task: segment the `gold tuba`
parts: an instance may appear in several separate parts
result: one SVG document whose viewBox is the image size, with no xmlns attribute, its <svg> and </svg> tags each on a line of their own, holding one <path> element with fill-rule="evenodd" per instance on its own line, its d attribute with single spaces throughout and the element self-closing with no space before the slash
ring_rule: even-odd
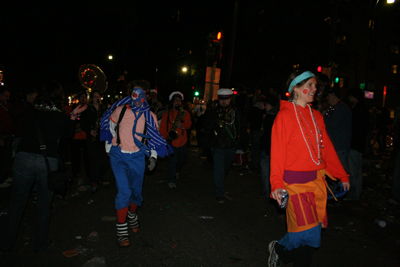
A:
<svg viewBox="0 0 400 267">
<path fill-rule="evenodd" d="M 178 139 L 178 131 L 176 130 L 177 128 L 177 123 L 182 121 L 184 118 L 186 114 L 186 110 L 185 110 L 182 108 L 181 108 L 172 124 L 172 126 L 169 132 L 168 131 L 167 140 L 170 143 L 175 140 Z"/>
<path fill-rule="evenodd" d="M 82 86 L 89 91 L 89 94 L 92 90 L 96 90 L 102 93 L 107 89 L 108 85 L 107 78 L 104 73 L 98 66 L 91 64 L 83 64 L 79 69 L 78 75 L 79 81 L 80 81 Z"/>
</svg>

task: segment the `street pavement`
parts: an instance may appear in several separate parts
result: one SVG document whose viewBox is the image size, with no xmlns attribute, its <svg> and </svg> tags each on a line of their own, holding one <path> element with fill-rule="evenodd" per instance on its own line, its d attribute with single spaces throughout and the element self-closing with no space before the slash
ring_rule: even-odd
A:
<svg viewBox="0 0 400 267">
<path fill-rule="evenodd" d="M 194 267 L 199 266 L 268 266 L 268 242 L 283 237 L 286 230 L 285 213 L 279 209 L 273 200 L 266 200 L 259 197 L 261 182 L 260 175 L 249 172 L 242 166 L 234 166 L 226 179 L 225 185 L 229 198 L 223 204 L 217 203 L 213 195 L 213 187 L 212 165 L 201 157 L 201 148 L 189 147 L 188 162 L 180 174 L 176 188 L 170 189 L 166 180 L 167 170 L 167 159 L 159 159 L 156 170 L 146 175 L 143 190 L 144 203 L 137 211 L 141 225 L 137 233 L 130 233 L 131 246 L 127 248 L 119 248 L 116 243 L 116 212 L 114 208 L 114 199 L 117 191 L 112 173 L 108 172 L 98 192 L 91 194 L 89 186 L 72 185 L 66 199 L 54 197 L 49 237 L 54 243 L 53 248 L 41 253 L 33 253 L 33 243 L 35 212 L 34 193 L 30 198 L 22 222 L 18 239 L 12 252 L 0 254 L 0 266 L 135 266 L 139 267 L 160 266 Z M 400 266 L 400 206 L 390 202 L 390 189 L 393 170 L 393 162 L 389 156 L 377 155 L 363 162 L 365 172 L 362 199 L 358 201 L 340 201 L 339 205 L 329 201 L 328 212 L 329 225 L 322 233 L 322 246 L 314 252 L 313 266 Z M 0 190 L 0 223 L 3 224 L 11 193 L 12 187 Z M 387 224 L 385 228 L 375 223 L 375 219 L 384 220 Z M 208 215 L 212 218 L 200 218 Z"/>
</svg>

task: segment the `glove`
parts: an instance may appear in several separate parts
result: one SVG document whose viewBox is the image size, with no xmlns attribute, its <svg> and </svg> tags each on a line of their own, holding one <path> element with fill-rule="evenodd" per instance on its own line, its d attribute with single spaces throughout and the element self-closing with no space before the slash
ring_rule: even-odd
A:
<svg viewBox="0 0 400 267">
<path fill-rule="evenodd" d="M 152 157 L 148 160 L 147 165 L 148 168 L 150 172 L 151 171 L 155 168 L 156 164 L 156 159 L 153 157 Z"/>
</svg>

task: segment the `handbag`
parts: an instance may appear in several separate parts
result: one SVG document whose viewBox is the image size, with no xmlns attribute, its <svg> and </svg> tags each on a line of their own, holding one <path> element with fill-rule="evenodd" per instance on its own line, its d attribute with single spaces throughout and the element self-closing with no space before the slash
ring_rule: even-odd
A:
<svg viewBox="0 0 400 267">
<path fill-rule="evenodd" d="M 334 199 L 338 202 L 337 198 L 340 198 L 344 196 L 344 195 L 348 192 L 343 189 L 343 185 L 341 181 L 339 179 L 335 180 L 333 180 L 328 177 L 326 177 L 327 195 L 327 199 Z"/>
<path fill-rule="evenodd" d="M 69 182 L 72 178 L 72 174 L 70 170 L 64 165 L 57 152 L 58 168 L 55 172 L 50 169 L 49 161 L 46 154 L 46 146 L 44 143 L 43 136 L 41 130 L 36 123 L 36 129 L 38 136 L 40 144 L 40 148 L 42 152 L 45 159 L 46 166 L 48 175 L 47 176 L 47 185 L 49 190 L 58 193 L 64 193 L 68 186 Z"/>
</svg>

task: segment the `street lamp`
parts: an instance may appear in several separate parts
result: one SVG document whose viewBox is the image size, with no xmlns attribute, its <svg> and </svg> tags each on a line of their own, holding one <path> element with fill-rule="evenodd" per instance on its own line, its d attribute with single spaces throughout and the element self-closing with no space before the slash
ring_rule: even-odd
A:
<svg viewBox="0 0 400 267">
<path fill-rule="evenodd" d="M 113 58 L 112 54 L 111 56 L 110 54 L 108 57 L 109 60 L 112 60 Z"/>
<path fill-rule="evenodd" d="M 182 72 L 185 73 L 187 72 L 187 67 L 182 67 Z"/>
<path fill-rule="evenodd" d="M 188 70 L 188 68 L 184 66 L 184 67 L 181 68 L 180 71 L 178 69 L 176 80 L 177 86 L 177 90 L 179 90 L 179 75 L 182 74 L 186 74 Z"/>
</svg>

